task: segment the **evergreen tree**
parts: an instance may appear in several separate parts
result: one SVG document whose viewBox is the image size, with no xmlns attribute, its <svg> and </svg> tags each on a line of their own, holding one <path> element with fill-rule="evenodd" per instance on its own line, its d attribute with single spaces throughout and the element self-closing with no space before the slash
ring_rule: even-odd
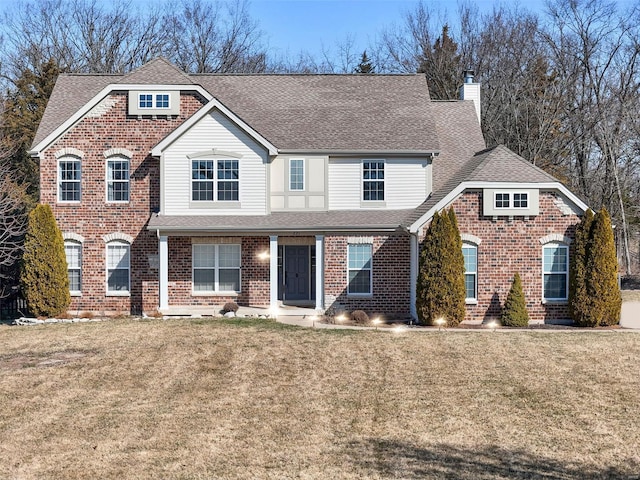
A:
<svg viewBox="0 0 640 480">
<path fill-rule="evenodd" d="M 60 71 L 57 65 L 52 59 L 40 66 L 39 71 L 23 70 L 22 74 L 15 83 L 15 89 L 8 92 L 4 105 L 4 112 L 2 116 L 2 135 L 0 135 L 0 149 L 9 152 L 10 160 L 19 182 L 28 184 L 28 192 L 34 204 L 38 201 L 39 179 L 39 167 L 37 159 L 31 158 L 27 153 L 35 136 L 36 131 L 53 88 Z"/>
<path fill-rule="evenodd" d="M 65 312 L 70 303 L 69 284 L 63 238 L 49 205 L 39 204 L 30 212 L 25 240 L 20 283 L 30 312 L 37 316 L 55 316 Z"/>
<path fill-rule="evenodd" d="M 443 318 L 449 326 L 456 326 L 464 319 L 465 309 L 464 259 L 462 254 L 461 241 L 453 208 L 449 212 L 435 213 L 428 230 L 422 243 L 416 301 L 417 312 L 421 324 L 433 325 L 436 319 Z"/>
<path fill-rule="evenodd" d="M 432 47 L 427 46 L 423 52 L 418 71 L 420 73 L 425 73 L 430 95 L 433 100 L 450 100 L 458 98 L 458 90 L 461 79 L 460 72 L 460 57 L 457 43 L 450 37 L 448 25 L 444 25 L 441 34 Z"/>
<path fill-rule="evenodd" d="M 528 326 L 529 318 L 526 307 L 526 303 L 521 280 L 519 273 L 517 272 L 513 276 L 512 284 L 501 313 L 501 322 L 503 326 L 520 327 L 524 327 Z"/>
<path fill-rule="evenodd" d="M 355 68 L 354 73 L 365 74 L 371 74 L 375 73 L 373 65 L 367 55 L 366 50 L 365 50 L 362 55 L 359 65 Z"/>
<path fill-rule="evenodd" d="M 585 312 L 586 324 L 593 326 L 604 325 L 602 326 L 619 324 L 622 300 L 617 277 L 618 265 L 612 226 L 610 218 L 606 209 L 602 208 L 594 217 L 591 227 L 590 241 L 588 246 L 586 260 L 586 294 L 591 300 L 588 312 Z"/>
<path fill-rule="evenodd" d="M 570 257 L 570 269 L 569 296 L 568 300 L 571 317 L 577 325 L 585 325 L 587 315 L 591 307 L 586 285 L 587 278 L 586 263 L 587 250 L 589 243 L 594 215 L 591 210 L 587 210 L 584 215 L 581 221 L 576 227 L 573 245 L 573 251 Z"/>
</svg>

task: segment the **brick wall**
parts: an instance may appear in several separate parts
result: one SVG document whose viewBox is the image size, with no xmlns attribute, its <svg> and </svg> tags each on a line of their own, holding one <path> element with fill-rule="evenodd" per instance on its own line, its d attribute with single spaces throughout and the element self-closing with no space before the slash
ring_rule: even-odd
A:
<svg viewBox="0 0 640 480">
<path fill-rule="evenodd" d="M 353 311 L 360 308 L 370 314 L 379 314 L 391 317 L 404 317 L 410 315 L 410 239 L 409 235 L 373 236 L 373 256 L 372 260 L 373 270 L 373 295 L 366 298 L 347 295 L 347 253 L 349 237 L 345 236 L 325 235 L 325 270 L 324 274 L 325 292 L 325 308 L 332 307 L 339 310 Z"/>
<path fill-rule="evenodd" d="M 515 217 L 511 221 L 506 217 L 499 217 L 495 220 L 482 216 L 482 191 L 473 191 L 464 193 L 452 203 L 457 216 L 461 234 L 471 234 L 482 240 L 478 248 L 478 305 L 467 305 L 466 320 L 480 321 L 497 317 L 509 291 L 513 275 L 517 271 L 521 275 L 530 321 L 537 322 L 548 320 L 569 319 L 567 304 L 542 304 L 542 246 L 540 239 L 551 234 L 559 234 L 570 238 L 574 237 L 575 224 L 579 222 L 579 217 L 573 214 L 566 214 L 559 208 L 556 196 L 550 192 L 540 192 L 540 214 L 529 218 Z"/>
<path fill-rule="evenodd" d="M 195 95 L 181 94 L 181 114 L 173 119 L 127 116 L 127 92 L 114 92 L 75 126 L 46 150 L 40 162 L 41 203 L 50 204 L 62 232 L 76 233 L 84 237 L 82 265 L 82 297 L 72 297 L 71 311 L 118 312 L 154 311 L 158 304 L 158 271 L 154 264 L 158 242 L 155 233 L 147 231 L 145 227 L 151 213 L 159 209 L 159 161 L 149 155 L 150 149 L 202 106 L 203 100 Z M 106 296 L 106 245 L 102 236 L 116 232 L 123 233 L 134 238 L 131 248 L 131 280 L 129 297 Z M 54 152 L 67 147 L 80 149 L 84 154 L 82 161 L 81 204 L 63 204 L 57 202 L 57 160 Z M 103 152 L 115 148 L 127 149 L 134 155 L 130 160 L 130 201 L 125 204 L 111 204 L 106 202 L 106 160 Z"/>
</svg>

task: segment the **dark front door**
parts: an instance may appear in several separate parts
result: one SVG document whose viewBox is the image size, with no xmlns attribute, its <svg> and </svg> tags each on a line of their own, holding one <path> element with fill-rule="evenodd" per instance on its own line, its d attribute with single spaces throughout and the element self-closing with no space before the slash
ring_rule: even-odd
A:
<svg viewBox="0 0 640 480">
<path fill-rule="evenodd" d="M 309 246 L 290 246 L 288 245 L 284 247 L 285 255 L 284 263 L 285 277 L 285 300 L 309 300 Z"/>
</svg>

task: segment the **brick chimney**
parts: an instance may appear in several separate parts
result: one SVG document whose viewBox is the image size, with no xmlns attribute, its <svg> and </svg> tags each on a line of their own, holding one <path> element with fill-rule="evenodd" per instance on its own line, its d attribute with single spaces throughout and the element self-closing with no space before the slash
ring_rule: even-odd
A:
<svg viewBox="0 0 640 480">
<path fill-rule="evenodd" d="M 460 88 L 460 100 L 473 100 L 479 123 L 481 123 L 481 107 L 480 84 L 475 82 L 474 81 L 474 70 L 468 69 L 463 72 L 464 83 Z"/>
</svg>

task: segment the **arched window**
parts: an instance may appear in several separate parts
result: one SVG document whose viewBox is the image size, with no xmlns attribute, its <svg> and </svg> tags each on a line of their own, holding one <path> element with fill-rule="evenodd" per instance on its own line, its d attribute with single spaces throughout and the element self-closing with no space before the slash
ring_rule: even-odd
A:
<svg viewBox="0 0 640 480">
<path fill-rule="evenodd" d="M 464 242 L 462 248 L 464 258 L 465 270 L 465 278 L 466 300 L 468 302 L 477 301 L 477 245 L 469 242 Z"/>
<path fill-rule="evenodd" d="M 130 196 L 130 159 L 123 155 L 115 155 L 107 158 L 106 169 L 106 174 L 107 202 L 129 202 Z"/>
<path fill-rule="evenodd" d="M 65 155 L 58 158 L 58 202 L 80 202 L 81 198 L 81 158 L 73 155 Z"/>
</svg>

